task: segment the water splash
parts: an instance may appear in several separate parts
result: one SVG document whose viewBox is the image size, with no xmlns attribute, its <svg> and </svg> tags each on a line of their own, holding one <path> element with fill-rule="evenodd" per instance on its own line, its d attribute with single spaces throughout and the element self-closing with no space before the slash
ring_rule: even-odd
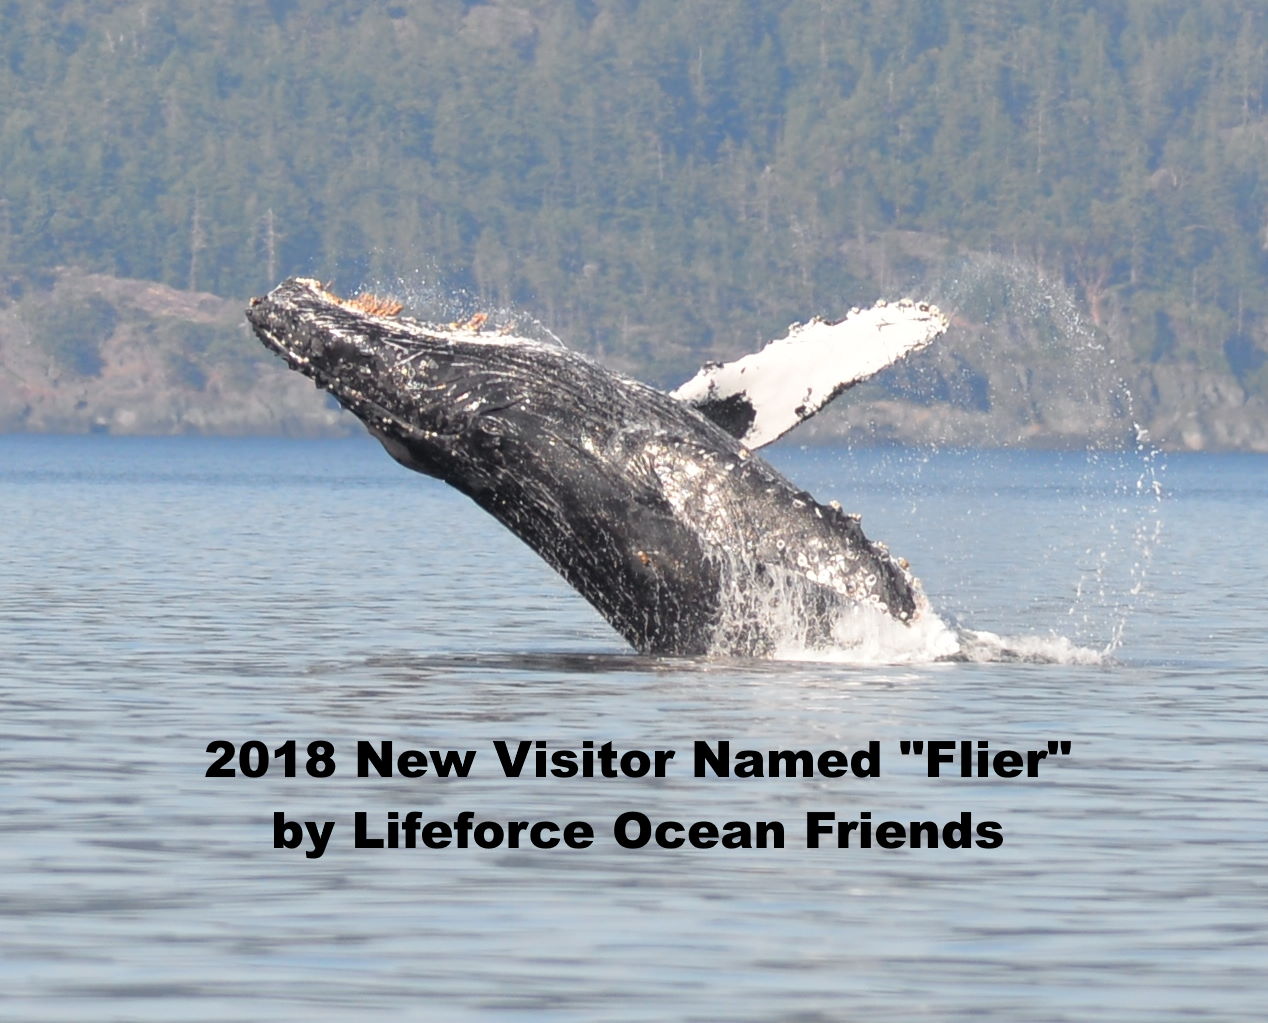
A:
<svg viewBox="0 0 1268 1023">
<path fill-rule="evenodd" d="M 1056 635 L 1042 636 L 1038 635 L 1004 636 L 982 630 L 962 629 L 958 635 L 958 651 L 950 659 L 970 662 L 1093 665 L 1109 663 L 1110 658 L 1108 650 L 1081 646 L 1064 636 Z"/>
<path fill-rule="evenodd" d="M 736 650 L 748 649 L 774 660 L 798 660 L 864 663 L 921 663 L 953 656 L 959 650 L 954 633 L 923 601 L 923 611 L 911 625 L 898 621 L 885 610 L 876 596 L 851 604 L 843 604 L 824 587 L 808 580 L 804 575 L 769 564 L 754 566 L 725 551 L 719 558 L 721 612 L 712 645 L 717 656 L 730 656 Z"/>
<path fill-rule="evenodd" d="M 1111 660 L 1125 643 L 1131 619 L 1147 598 L 1149 569 L 1162 533 L 1164 459 L 1137 421 L 1134 396 L 1124 374 L 1131 356 L 1118 340 L 1090 321 L 1069 289 L 1029 264 L 995 255 L 970 255 L 932 282 L 911 285 L 950 313 L 958 326 L 944 341 L 882 381 L 886 393 L 928 413 L 919 422 L 929 426 L 931 452 L 960 448 L 1054 447 L 1082 451 L 1083 461 L 1051 479 L 1052 500 L 1066 502 L 1074 519 L 1069 529 L 1045 535 L 1036 530 L 1031 557 L 1070 567 L 1064 590 L 1030 593 L 1023 627 L 1036 626 L 1034 634 L 1001 636 L 978 628 L 959 628 L 960 656 L 972 660 L 1027 660 L 1091 664 Z M 920 465 L 908 484 L 913 506 L 920 505 Z M 999 421 L 1018 422 L 1021 428 L 1000 436 Z M 956 596 L 947 603 L 955 617 Z"/>
<path fill-rule="evenodd" d="M 773 655 L 777 659 L 794 661 L 803 660 L 859 664 L 913 664 L 956 659 L 962 650 L 958 633 L 933 612 L 927 612 L 910 625 L 901 624 L 887 614 L 866 606 L 858 606 L 843 614 L 833 626 L 831 645 L 809 648 L 803 645 L 789 644 L 777 647 Z"/>
</svg>

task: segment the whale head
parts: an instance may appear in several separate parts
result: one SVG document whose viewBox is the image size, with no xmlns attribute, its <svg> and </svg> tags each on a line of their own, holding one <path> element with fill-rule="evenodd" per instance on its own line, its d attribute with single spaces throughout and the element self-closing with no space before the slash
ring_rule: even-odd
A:
<svg viewBox="0 0 1268 1023">
<path fill-rule="evenodd" d="M 508 410 L 523 402 L 523 384 L 500 366 L 514 360 L 517 347 L 550 348 L 539 342 L 482 332 L 482 316 L 465 323 L 438 326 L 399 316 L 401 304 L 367 295 L 343 300 L 317 280 L 293 277 L 262 298 L 252 299 L 246 314 L 258 338 L 295 370 L 303 373 L 360 419 L 393 457 L 409 468 L 453 482 L 455 455 L 485 434 L 499 432 Z"/>
<path fill-rule="evenodd" d="M 400 304 L 366 296 L 348 300 L 340 298 L 316 280 L 293 277 L 263 298 L 253 298 L 246 314 L 258 338 L 292 368 L 305 374 L 371 427 L 402 433 L 436 425 L 420 422 L 418 403 L 407 400 L 407 392 L 438 383 L 440 365 L 431 355 L 430 336 L 411 346 L 396 327 Z"/>
</svg>

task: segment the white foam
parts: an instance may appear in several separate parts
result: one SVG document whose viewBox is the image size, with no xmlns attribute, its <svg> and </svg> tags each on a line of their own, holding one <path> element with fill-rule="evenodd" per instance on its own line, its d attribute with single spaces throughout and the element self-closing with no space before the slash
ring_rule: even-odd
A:
<svg viewBox="0 0 1268 1023">
<path fill-rule="evenodd" d="M 1046 636 L 1002 636 L 988 631 L 964 629 L 959 634 L 960 646 L 958 659 L 974 662 L 1020 662 L 1049 664 L 1090 665 L 1106 663 L 1109 659 L 1109 648 L 1099 649 L 1081 646 L 1066 637 L 1054 634 Z"/>
<path fill-rule="evenodd" d="M 960 652 L 960 645 L 955 632 L 935 614 L 928 612 L 909 625 L 898 621 L 885 612 L 872 607 L 860 605 L 843 614 L 832 628 L 832 645 L 807 646 L 789 637 L 776 645 L 770 656 L 777 660 L 861 664 L 904 664 L 927 663 L 954 658 Z"/>
<path fill-rule="evenodd" d="M 916 664 L 951 661 L 979 663 L 1020 663 L 1082 665 L 1106 664 L 1111 660 L 1111 651 L 1082 646 L 1059 634 L 1003 636 L 986 630 L 955 629 L 930 612 L 910 625 L 904 625 L 883 612 L 861 606 L 845 614 L 833 628 L 833 645 L 806 645 L 791 637 L 777 643 L 769 655 L 772 660 L 859 664 Z"/>
</svg>

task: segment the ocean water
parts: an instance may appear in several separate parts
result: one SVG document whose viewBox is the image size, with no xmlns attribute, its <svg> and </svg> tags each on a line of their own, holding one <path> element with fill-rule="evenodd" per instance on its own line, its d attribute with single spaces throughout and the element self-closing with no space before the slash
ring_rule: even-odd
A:
<svg viewBox="0 0 1268 1023">
<path fill-rule="evenodd" d="M 0 1018 L 20 1020 L 338 1020 L 354 1018 L 580 1020 L 1242 1020 L 1260 1017 L 1268 987 L 1268 685 L 1264 633 L 1268 458 L 1169 456 L 778 448 L 772 460 L 822 499 L 837 498 L 914 567 L 970 659 L 894 663 L 879 649 L 770 662 L 638 657 L 526 548 L 454 492 L 397 467 L 370 442 L 0 437 L 0 828 Z M 507 848 L 482 824 L 491 848 L 357 848 L 356 814 L 373 841 L 413 810 L 435 822 L 584 822 L 595 834 L 588 848 Z M 508 777 L 496 757 L 496 741 L 562 750 L 675 751 L 662 774 L 582 777 Z M 736 750 L 841 750 L 858 774 L 770 777 L 695 775 L 692 752 L 727 741 Z M 718 832 L 769 836 L 767 848 L 625 847 L 613 835 L 625 814 Z M 1007 777 L 1008 756 L 984 777 L 961 777 L 958 759 L 930 778 L 928 753 L 902 753 L 903 743 L 965 742 L 970 752 L 1049 751 L 1030 776 Z M 357 774 L 358 742 L 394 750 L 474 752 L 467 776 Z M 330 828 L 327 847 L 275 848 L 275 817 Z M 232 744 L 234 777 L 208 777 L 213 742 Z M 844 848 L 832 828 L 810 849 L 810 819 L 856 823 Z M 294 778 L 280 748 L 295 741 Z"/>
</svg>

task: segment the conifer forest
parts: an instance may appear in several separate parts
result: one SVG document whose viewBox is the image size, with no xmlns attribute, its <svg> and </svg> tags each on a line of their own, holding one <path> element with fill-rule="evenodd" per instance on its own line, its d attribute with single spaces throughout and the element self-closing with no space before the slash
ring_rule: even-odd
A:
<svg viewBox="0 0 1268 1023">
<path fill-rule="evenodd" d="M 976 443 L 1070 437 L 1129 392 L 1134 416 L 1176 447 L 1268 447 L 1268 3 L 1176 0 L 428 0 L 365 4 L 341 0 L 5 0 L 0 10 L 0 372 L 0 429 L 84 429 L 93 424 L 54 414 L 56 390 L 97 397 L 127 351 L 159 353 L 151 388 L 249 387 L 264 359 L 241 328 L 241 305 L 292 273 L 403 294 L 425 315 L 456 316 L 477 308 L 533 323 L 612 366 L 664 386 L 686 379 L 703 359 L 740 355 L 795 321 L 902 294 L 939 301 L 955 320 L 940 353 L 859 390 L 877 439 L 900 439 L 938 419 L 949 438 Z M 1063 408 L 1035 395 L 1078 368 L 1069 348 L 1092 351 L 1122 379 Z M 184 422 L 176 412 L 136 427 L 219 430 L 225 421 Z"/>
</svg>

